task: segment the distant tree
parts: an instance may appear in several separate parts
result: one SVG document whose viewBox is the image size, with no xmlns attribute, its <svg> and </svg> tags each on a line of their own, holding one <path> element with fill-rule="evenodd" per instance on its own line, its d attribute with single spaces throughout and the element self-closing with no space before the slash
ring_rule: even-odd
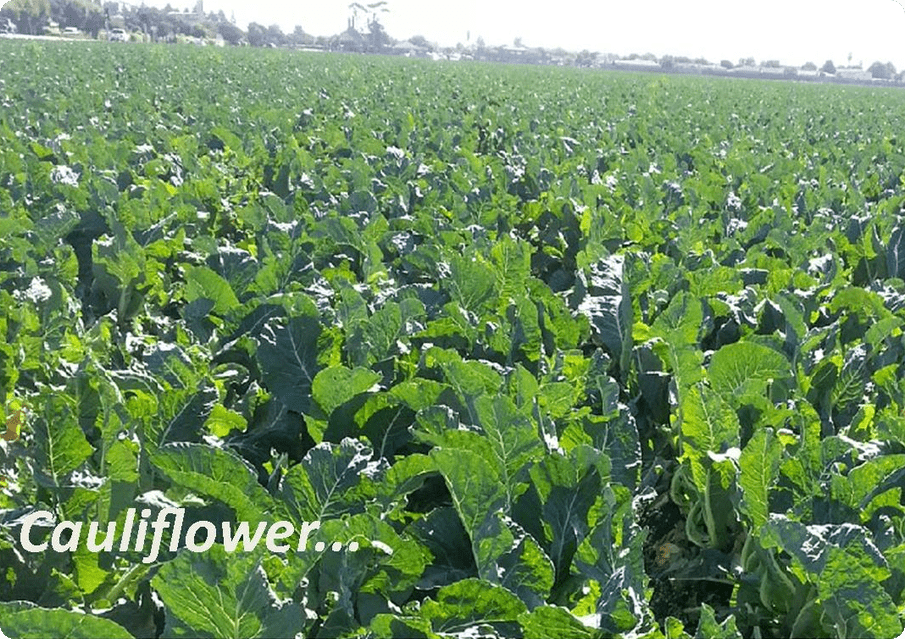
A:
<svg viewBox="0 0 905 639">
<path fill-rule="evenodd" d="M 676 60 L 673 56 L 669 55 L 665 55 L 660 58 L 659 65 L 665 70 L 672 70 L 675 66 Z"/>
<path fill-rule="evenodd" d="M 817 71 L 817 65 L 810 61 L 801 66 L 802 70 L 811 71 Z"/>
<path fill-rule="evenodd" d="M 247 37 L 249 45 L 257 47 L 265 46 L 266 42 L 266 34 L 267 30 L 264 26 L 254 22 L 253 22 L 248 25 Z"/>
<path fill-rule="evenodd" d="M 738 66 L 744 66 L 751 67 L 756 66 L 756 60 L 752 57 L 748 57 L 746 58 L 740 58 L 739 61 Z"/>
<path fill-rule="evenodd" d="M 761 63 L 761 66 L 768 68 L 779 68 L 782 66 L 778 60 L 766 60 Z"/>
<path fill-rule="evenodd" d="M 576 66 L 583 67 L 592 67 L 597 57 L 595 53 L 591 53 L 589 50 L 585 49 L 580 52 L 577 56 L 575 62 Z"/>
<path fill-rule="evenodd" d="M 277 46 L 281 46 L 286 43 L 286 39 L 281 29 L 278 25 L 274 24 L 267 28 L 265 37 L 267 45 Z"/>
<path fill-rule="evenodd" d="M 10 18 L 15 23 L 19 32 L 32 35 L 40 34 L 50 18 L 51 14 L 51 6 L 49 0 L 13 0 L 2 7 L 3 15 Z"/>
<path fill-rule="evenodd" d="M 656 62 L 657 61 L 657 57 L 652 53 L 646 53 L 642 55 L 641 54 L 640 59 L 650 61 Z"/>
<path fill-rule="evenodd" d="M 880 79 L 889 80 L 894 78 L 896 74 L 895 66 L 890 62 L 884 64 L 878 61 L 872 64 L 868 69 L 874 79 Z"/>
<path fill-rule="evenodd" d="M 218 33 L 223 37 L 224 41 L 232 45 L 239 45 L 244 36 L 243 31 L 233 24 L 227 21 L 228 22 L 220 22 L 217 26 Z"/>
<path fill-rule="evenodd" d="M 428 49 L 432 49 L 433 47 L 429 41 L 425 37 L 421 35 L 415 35 L 409 39 L 411 43 L 415 44 L 416 46 L 423 47 Z"/>
<path fill-rule="evenodd" d="M 734 64 L 731 61 L 724 59 L 720 61 L 720 66 L 726 69 L 730 69 L 734 68 Z"/>
<path fill-rule="evenodd" d="M 517 48 L 519 48 L 523 47 L 523 41 L 522 37 L 515 37 L 513 41 L 513 46 Z"/>
<path fill-rule="evenodd" d="M 370 46 L 374 50 L 379 51 L 385 47 L 391 45 L 392 41 L 381 23 L 375 19 L 369 22 L 369 32 L 368 37 Z"/>
<path fill-rule="evenodd" d="M 296 25 L 292 33 L 286 35 L 285 40 L 288 43 L 294 46 L 304 46 L 313 43 L 314 38 L 305 32 L 301 26 Z"/>
<path fill-rule="evenodd" d="M 84 28 L 86 32 L 90 34 L 92 38 L 97 38 L 100 30 L 104 28 L 105 22 L 105 17 L 102 11 L 99 10 L 90 12 L 86 18 Z"/>
<path fill-rule="evenodd" d="M 886 66 L 882 62 L 876 61 L 868 67 L 868 71 L 874 79 L 887 79 Z"/>
<path fill-rule="evenodd" d="M 822 66 L 820 70 L 824 73 L 831 74 L 836 74 L 836 68 L 831 60 L 827 60 Z"/>
<path fill-rule="evenodd" d="M 368 43 L 371 49 L 375 51 L 379 51 L 392 43 L 392 40 L 381 23 L 379 17 L 380 14 L 384 14 L 389 12 L 386 0 L 381 0 L 367 4 L 366 9 L 371 12 L 371 18 L 368 22 Z M 357 5 L 360 9 L 362 7 L 355 2 L 349 7 Z"/>
<path fill-rule="evenodd" d="M 629 60 L 638 60 L 640 57 L 640 55 L 636 53 L 632 53 L 626 58 Z"/>
<path fill-rule="evenodd" d="M 696 64 L 701 65 L 709 65 L 710 63 L 706 58 L 700 57 L 696 58 L 692 61 Z"/>
</svg>

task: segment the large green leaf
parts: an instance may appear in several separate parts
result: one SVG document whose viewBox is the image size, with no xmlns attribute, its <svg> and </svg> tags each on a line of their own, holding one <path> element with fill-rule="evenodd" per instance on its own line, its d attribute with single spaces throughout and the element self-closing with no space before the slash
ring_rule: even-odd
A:
<svg viewBox="0 0 905 639">
<path fill-rule="evenodd" d="M 357 395 L 369 391 L 383 376 L 367 369 L 361 368 L 350 369 L 343 366 L 333 366 L 322 370 L 315 376 L 312 385 L 312 395 L 314 399 L 327 416 L 331 415 L 334 410 Z"/>
<path fill-rule="evenodd" d="M 210 636 L 219 639 L 294 638 L 302 620 L 302 612 L 296 603 L 278 601 L 269 585 L 259 558 L 252 554 L 228 554 L 218 544 L 205 553 L 195 554 L 184 550 L 177 558 L 163 565 L 151 582 L 166 607 L 167 623 L 163 637 L 194 636 Z"/>
<path fill-rule="evenodd" d="M 886 259 L 888 276 L 905 279 L 905 225 L 899 224 L 893 230 L 887 248 Z"/>
<path fill-rule="evenodd" d="M 43 399 L 43 412 L 35 421 L 34 435 L 37 457 L 40 464 L 36 470 L 40 473 L 47 475 L 52 483 L 57 484 L 69 473 L 74 470 L 91 455 L 93 449 L 87 441 L 78 423 L 78 408 L 68 395 L 57 394 Z"/>
<path fill-rule="evenodd" d="M 833 498 L 849 506 L 855 511 L 859 512 L 862 524 L 870 521 L 877 509 L 884 507 L 892 507 L 902 511 L 901 499 L 905 476 L 905 455 L 895 454 L 870 459 L 852 469 L 844 476 L 834 474 L 831 483 L 831 494 Z"/>
<path fill-rule="evenodd" d="M 495 627 L 514 628 L 519 616 L 526 612 L 525 605 L 514 595 L 504 588 L 473 579 L 467 579 L 443 588 L 437 593 L 436 598 L 427 601 L 421 606 L 420 617 L 430 620 L 434 631 L 457 634 L 470 629 L 474 631 L 485 625 Z"/>
<path fill-rule="evenodd" d="M 278 514 L 277 506 L 265 489 L 258 483 L 256 473 L 240 458 L 232 452 L 199 444 L 175 443 L 164 445 L 151 456 L 152 463 L 171 479 L 184 487 L 218 499 L 235 511 L 238 520 L 251 522 L 253 526 L 258 522 Z"/>
<path fill-rule="evenodd" d="M 769 519 L 769 495 L 778 476 L 783 447 L 771 428 L 757 430 L 740 454 L 738 483 L 742 490 L 743 497 L 741 507 L 753 525 L 755 531 Z"/>
<path fill-rule="evenodd" d="M 588 521 L 589 513 L 601 490 L 601 480 L 596 467 L 600 453 L 588 447 L 575 447 L 567 457 L 560 455 L 549 455 L 532 467 L 530 472 L 533 486 L 542 505 L 541 525 L 545 533 L 545 545 L 556 569 L 558 582 L 569 574 L 573 557 L 578 546 L 589 533 L 591 526 Z"/>
<path fill-rule="evenodd" d="M 739 342 L 722 347 L 713 355 L 709 369 L 709 377 L 714 390 L 723 397 L 736 402 L 747 394 L 761 392 L 767 381 L 784 379 L 791 374 L 789 363 L 783 354 L 765 346 L 748 342 Z"/>
<path fill-rule="evenodd" d="M 240 306 L 239 302 L 229 283 L 213 270 L 203 266 L 188 268 L 186 275 L 186 284 L 185 297 L 187 302 L 192 302 L 199 299 L 208 299 L 214 303 L 212 311 L 220 315 L 226 314 Z"/>
<path fill-rule="evenodd" d="M 695 634 L 695 639 L 742 639 L 741 633 L 737 630 L 735 618 L 731 615 L 721 622 L 717 622 L 713 608 L 704 603 L 701 608 L 701 613 L 696 633 Z"/>
<path fill-rule="evenodd" d="M 472 551 L 479 575 L 484 579 L 506 586 L 538 605 L 553 585 L 554 571 L 552 563 L 534 539 L 512 520 L 505 516 L 509 506 L 505 484 L 496 463 L 487 461 L 478 453 L 465 448 L 436 448 L 430 453 L 451 492 L 454 505 L 471 540 Z"/>
<path fill-rule="evenodd" d="M 628 376 L 632 343 L 632 304 L 628 286 L 624 276 L 624 255 L 613 255 L 591 265 L 585 286 L 587 291 L 576 309 L 590 320 L 594 339 L 604 346 L 618 363 L 621 376 L 624 380 Z M 584 280 L 583 273 L 578 276 Z"/>
<path fill-rule="evenodd" d="M 342 520 L 336 519 L 325 520 L 312 536 L 306 553 L 319 553 L 318 570 L 308 573 L 309 595 L 317 601 L 334 602 L 317 636 L 332 637 L 352 634 L 360 626 L 369 624 L 376 615 L 386 613 L 405 602 L 423 573 L 430 557 L 426 549 L 413 538 L 399 535 L 390 524 L 370 514 L 358 514 Z M 287 571 L 283 578 L 294 577 L 293 572 Z M 296 576 L 295 584 L 301 580 Z"/>
<path fill-rule="evenodd" d="M 685 292 L 679 292 L 670 300 L 669 304 L 656 318 L 651 328 L 652 334 L 665 340 L 674 348 L 697 344 L 703 321 L 703 313 L 700 300 Z"/>
<path fill-rule="evenodd" d="M 869 531 L 862 527 L 852 524 L 808 525 L 773 514 L 762 529 L 761 543 L 768 548 L 777 548 L 789 554 L 794 562 L 817 588 L 817 604 L 823 614 L 821 618 L 826 632 L 838 627 L 837 636 L 855 636 L 869 638 L 894 637 L 903 631 L 902 622 L 895 613 L 896 605 L 892 597 L 882 584 L 891 577 L 891 571 L 884 556 L 876 546 Z"/>
<path fill-rule="evenodd" d="M 457 511 L 467 532 L 474 537 L 488 513 L 504 511 L 507 503 L 505 484 L 496 464 L 471 450 L 451 448 L 436 448 L 431 451 L 431 456 L 445 480 Z"/>
<path fill-rule="evenodd" d="M 609 633 L 625 633 L 636 627 L 645 613 L 645 593 L 647 578 L 644 568 L 643 547 L 646 535 L 634 521 L 631 494 L 625 487 L 615 485 L 604 489 L 600 516 L 590 534 L 581 541 L 575 554 L 573 565 L 578 574 L 584 577 L 589 587 L 581 603 L 582 615 L 589 614 L 598 620 L 596 624 Z"/>
<path fill-rule="evenodd" d="M 12 639 L 100 639 L 132 639 L 132 635 L 121 626 L 113 621 L 81 612 L 59 609 L 50 609 L 23 602 L 0 602 L 0 630 Z"/>
<path fill-rule="evenodd" d="M 300 463 L 292 467 L 283 479 L 282 498 L 294 516 L 300 521 L 318 521 L 339 516 L 344 513 L 361 511 L 369 497 L 377 491 L 372 484 L 382 471 L 382 465 L 371 460 L 373 451 L 368 445 L 357 440 L 346 438 L 339 444 L 325 442 L 311 449 Z"/>
<path fill-rule="evenodd" d="M 719 394 L 700 383 L 691 389 L 685 397 L 682 406 L 683 417 L 681 426 L 682 442 L 682 458 L 690 463 L 693 479 L 699 491 L 704 492 L 709 482 L 708 471 L 712 465 L 714 455 L 724 455 L 732 449 L 737 451 L 740 436 L 738 419 L 735 413 Z"/>
<path fill-rule="evenodd" d="M 512 504 L 527 486 L 527 465 L 533 460 L 539 458 L 543 451 L 543 446 L 539 438 L 537 429 L 530 419 L 518 411 L 512 400 L 505 396 L 489 397 L 485 395 L 474 401 L 474 409 L 476 420 L 483 430 L 499 462 L 499 467 L 507 492 L 508 503 Z"/>
<path fill-rule="evenodd" d="M 565 637 L 577 639 L 594 639 L 599 636 L 597 630 L 585 625 L 565 608 L 554 606 L 541 606 L 528 613 L 521 614 L 518 619 L 523 630 L 525 639 L 548 639 L 552 637 Z"/>
<path fill-rule="evenodd" d="M 313 381 L 320 368 L 318 361 L 318 342 L 321 332 L 321 325 L 316 318 L 308 316 L 290 318 L 288 325 L 279 325 L 272 322 L 267 324 L 260 333 L 257 354 L 265 385 L 291 410 L 301 413 L 307 413 L 311 405 L 311 394 Z"/>
</svg>

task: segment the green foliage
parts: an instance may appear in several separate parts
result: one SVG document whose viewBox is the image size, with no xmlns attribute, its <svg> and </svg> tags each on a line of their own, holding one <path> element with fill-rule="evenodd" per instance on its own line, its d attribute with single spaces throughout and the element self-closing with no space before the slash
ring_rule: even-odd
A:
<svg viewBox="0 0 905 639">
<path fill-rule="evenodd" d="M 23 408 L 18 440 L 0 443 L 0 628 L 11 637 L 461 637 L 894 637 L 902 631 L 905 585 L 905 327 L 904 110 L 898 95 L 871 88 L 745 83 L 546 68 L 432 65 L 424 61 L 315 55 L 297 52 L 91 45 L 90 53 L 57 44 L 3 42 L 0 72 L 0 380 L 5 416 Z M 55 520 L 32 522 L 31 543 L 52 542 L 57 521 L 122 526 L 132 509 L 183 508 L 187 521 L 229 526 L 287 521 L 307 532 L 306 544 L 279 551 L 227 551 L 222 535 L 203 553 L 166 542 L 153 562 L 129 544 L 93 552 L 83 541 L 32 553 L 21 547 L 22 524 L 39 509 Z M 279 35 L 260 26 L 260 43 Z"/>
</svg>

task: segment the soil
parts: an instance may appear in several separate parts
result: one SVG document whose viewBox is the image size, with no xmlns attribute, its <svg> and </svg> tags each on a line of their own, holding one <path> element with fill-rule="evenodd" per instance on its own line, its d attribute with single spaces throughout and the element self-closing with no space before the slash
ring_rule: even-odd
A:
<svg viewBox="0 0 905 639">
<path fill-rule="evenodd" d="M 701 579 L 677 579 L 673 573 L 676 568 L 697 558 L 702 550 L 686 539 L 684 532 L 684 517 L 679 508 L 664 494 L 641 513 L 639 524 L 648 531 L 644 551 L 645 565 L 653 591 L 651 607 L 655 617 L 662 623 L 669 616 L 679 619 L 690 634 L 694 634 L 699 621 L 701 604 L 706 603 L 714 609 L 718 621 L 727 615 L 733 588 L 731 584 Z"/>
</svg>

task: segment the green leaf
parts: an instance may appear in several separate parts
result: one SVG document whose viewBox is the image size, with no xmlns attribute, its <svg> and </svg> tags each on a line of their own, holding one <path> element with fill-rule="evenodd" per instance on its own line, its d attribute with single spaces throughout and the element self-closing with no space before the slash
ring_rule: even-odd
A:
<svg viewBox="0 0 905 639">
<path fill-rule="evenodd" d="M 713 464 L 712 455 L 725 455 L 730 448 L 737 448 L 739 441 L 739 422 L 736 414 L 718 394 L 702 384 L 698 384 L 687 393 L 682 404 L 683 421 L 681 426 L 682 442 L 682 459 L 690 462 L 694 482 L 701 494 L 708 490 L 708 470 Z"/>
<path fill-rule="evenodd" d="M 257 475 L 246 462 L 230 451 L 199 444 L 176 443 L 164 445 L 151 456 L 152 463 L 174 481 L 183 487 L 216 498 L 235 511 L 238 521 L 258 522 L 266 519 L 265 514 L 278 513 L 273 500 L 264 488 L 257 482 Z"/>
<path fill-rule="evenodd" d="M 611 416 L 585 415 L 580 422 L 584 433 L 581 443 L 588 444 L 607 455 L 608 478 L 612 481 L 631 488 L 637 485 L 642 465 L 642 453 L 637 424 L 629 409 L 624 404 L 618 404 L 619 411 Z M 563 434 L 563 442 L 567 440 L 568 432 Z"/>
<path fill-rule="evenodd" d="M 742 451 L 739 460 L 740 472 L 738 482 L 742 490 L 743 498 L 741 504 L 742 511 L 747 515 L 753 526 L 755 532 L 769 519 L 769 494 L 778 475 L 783 447 L 771 428 L 757 430 Z"/>
<path fill-rule="evenodd" d="M 500 376 L 492 367 L 481 362 L 470 360 L 463 361 L 457 357 L 442 363 L 442 368 L 448 382 L 456 392 L 461 400 L 466 404 L 483 394 L 496 395 L 502 383 Z"/>
<path fill-rule="evenodd" d="M 573 565 L 578 573 L 596 587 L 589 592 L 591 601 L 585 602 L 584 614 L 598 615 L 600 627 L 612 634 L 625 633 L 636 627 L 646 611 L 644 596 L 647 581 L 643 552 L 646 534 L 635 522 L 631 492 L 623 486 L 613 485 L 604 489 L 599 519 L 591 532 L 580 544 L 576 552 Z"/>
<path fill-rule="evenodd" d="M 488 306 L 496 295 L 496 270 L 475 252 L 470 255 L 461 255 L 453 254 L 449 260 L 450 272 L 448 283 L 450 292 L 454 300 L 463 308 L 473 313 L 478 314 Z"/>
<path fill-rule="evenodd" d="M 508 627 L 512 628 L 519 617 L 527 612 L 524 603 L 506 589 L 477 579 L 466 579 L 440 589 L 435 599 L 430 599 L 421 604 L 420 617 L 430 620 L 434 631 L 448 633 L 461 633 L 469 629 L 475 630 L 484 625 Z"/>
<path fill-rule="evenodd" d="M 184 550 L 173 560 L 163 565 L 151 582 L 166 607 L 167 623 L 163 637 L 181 636 L 173 631 L 180 624 L 190 628 L 194 636 L 211 636 L 219 639 L 294 638 L 302 619 L 302 612 L 295 603 L 279 602 L 270 587 L 259 558 L 252 554 L 229 554 L 217 544 L 205 553 L 195 554 Z"/>
<path fill-rule="evenodd" d="M 505 585 L 525 598 L 539 605 L 553 585 L 554 571 L 552 563 L 535 541 L 514 522 L 503 516 L 508 510 L 505 483 L 495 463 L 486 461 L 485 457 L 472 450 L 461 448 L 436 448 L 431 451 L 431 456 L 447 483 L 454 505 L 471 540 L 472 550 L 479 575 L 493 583 Z"/>
<path fill-rule="evenodd" d="M 157 409 L 150 417 L 152 422 L 147 429 L 146 434 L 151 448 L 168 443 L 183 442 L 201 442 L 203 427 L 218 399 L 217 389 L 206 383 L 200 383 L 200 388 L 173 390 L 160 394 Z"/>
<path fill-rule="evenodd" d="M 596 467 L 601 454 L 587 446 L 579 446 L 570 451 L 569 456 L 549 455 L 541 462 L 532 466 L 530 473 L 533 485 L 543 506 L 541 521 L 546 535 L 546 548 L 555 567 L 558 582 L 568 575 L 576 549 L 590 531 L 588 515 L 601 489 L 601 480 Z"/>
<path fill-rule="evenodd" d="M 292 514 L 300 521 L 320 521 L 349 512 L 358 512 L 364 508 L 364 503 L 374 490 L 371 484 L 381 470 L 381 464 L 370 460 L 374 453 L 368 444 L 346 437 L 340 444 L 324 442 L 309 450 L 302 461 L 291 468 L 284 478 L 282 486 L 282 497 Z"/>
<path fill-rule="evenodd" d="M 601 260 L 591 266 L 586 285 L 586 293 L 576 309 L 590 320 L 594 339 L 605 347 L 618 363 L 621 377 L 625 379 L 629 373 L 632 343 L 632 304 L 627 282 L 624 277 L 624 255 L 614 255 Z M 584 279 L 584 274 L 580 274 L 580 278 Z"/>
<path fill-rule="evenodd" d="M 261 367 L 264 383 L 289 409 L 299 413 L 307 413 L 311 405 L 311 393 L 313 381 L 320 368 L 318 361 L 318 342 L 322 329 L 318 320 L 313 316 L 292 317 L 287 326 L 280 326 L 272 322 L 267 324 L 261 332 L 257 350 L 257 356 Z"/>
<path fill-rule="evenodd" d="M 369 624 L 374 616 L 394 610 L 406 601 L 430 560 L 429 552 L 413 538 L 400 536 L 391 525 L 371 514 L 358 514 L 347 518 L 326 520 L 311 534 L 304 552 L 290 551 L 287 556 L 289 563 L 280 576 L 281 585 L 287 593 L 294 593 L 301 584 L 309 599 L 320 603 L 323 622 L 317 636 L 332 637 L 359 635 L 360 627 Z"/>
<path fill-rule="evenodd" d="M 740 398 L 749 393 L 761 393 L 765 383 L 771 380 L 784 379 L 790 375 L 790 365 L 784 355 L 768 347 L 748 342 L 738 342 L 724 346 L 713 355 L 709 369 L 709 377 L 713 388 L 722 398 L 733 398 L 733 402 L 738 402 Z"/>
<path fill-rule="evenodd" d="M 537 429 L 530 419 L 518 411 L 512 400 L 502 394 L 492 398 L 485 395 L 474 401 L 474 410 L 478 425 L 482 428 L 499 462 L 499 468 L 507 490 L 507 500 L 510 505 L 518 498 L 527 486 L 526 481 L 528 463 L 543 454 L 544 448 L 538 436 Z"/>
<path fill-rule="evenodd" d="M 467 532 L 474 537 L 488 513 L 503 510 L 506 506 L 506 493 L 503 480 L 495 464 L 472 450 L 447 448 L 434 448 L 430 455 L 445 480 L 457 511 Z"/>
<path fill-rule="evenodd" d="M 861 523 L 867 523 L 873 516 L 877 508 L 884 506 L 901 507 L 902 488 L 905 483 L 905 454 L 893 454 L 871 459 L 855 467 L 845 476 L 833 475 L 831 489 L 832 497 L 849 506 L 860 513 Z"/>
<path fill-rule="evenodd" d="M 43 399 L 43 411 L 41 416 L 35 420 L 34 431 L 34 439 L 39 466 L 38 471 L 47 474 L 56 486 L 64 476 L 74 470 L 92 454 L 93 449 L 86 439 L 78 423 L 78 408 L 69 396 L 62 394 L 54 394 Z"/>
<path fill-rule="evenodd" d="M 205 423 L 206 430 L 217 437 L 225 437 L 234 431 L 242 432 L 247 428 L 247 423 L 244 417 L 238 413 L 228 409 L 217 403 L 213 408 Z"/>
<path fill-rule="evenodd" d="M 893 230 L 887 248 L 887 252 L 886 256 L 888 277 L 896 277 L 901 279 L 905 279 L 905 225 L 899 224 Z"/>
<path fill-rule="evenodd" d="M 26 602 L 0 602 L 0 629 L 12 639 L 97 639 L 102 637 L 106 639 L 133 639 L 131 634 L 118 624 L 110 620 L 79 612 L 67 610 L 42 608 Z"/>
<path fill-rule="evenodd" d="M 595 629 L 587 627 L 566 609 L 561 607 L 545 605 L 534 609 L 529 613 L 522 613 L 518 619 L 522 627 L 525 639 L 549 639 L 555 637 L 575 639 L 594 639 L 599 635 Z"/>
<path fill-rule="evenodd" d="M 214 301 L 213 312 L 219 315 L 224 315 L 240 306 L 239 302 L 229 283 L 214 271 L 206 266 L 188 267 L 186 273 L 186 280 L 185 299 L 189 303 L 199 299 L 206 299 Z"/>
<path fill-rule="evenodd" d="M 378 382 L 382 379 L 382 375 L 364 368 L 349 369 L 343 366 L 333 366 L 322 370 L 315 377 L 312 384 L 312 395 L 314 399 L 327 416 L 331 415 L 334 410 L 359 394 L 367 392 Z"/>
<path fill-rule="evenodd" d="M 701 604 L 701 614 L 695 636 L 695 639 L 742 639 L 742 635 L 737 629 L 734 616 L 730 615 L 721 623 L 717 622 L 712 608 L 705 603 Z"/>
<path fill-rule="evenodd" d="M 774 514 L 762 529 L 761 542 L 765 548 L 777 548 L 785 551 L 817 587 L 818 599 L 817 604 L 825 617 L 825 626 L 845 629 L 844 636 L 870 637 L 896 637 L 902 630 L 902 623 L 895 614 L 896 604 L 882 585 L 892 574 L 886 559 L 873 542 L 871 533 L 863 527 L 847 523 L 826 525 L 806 525 Z"/>
<path fill-rule="evenodd" d="M 651 328 L 652 334 L 665 340 L 674 348 L 697 344 L 699 332 L 703 323 L 703 312 L 700 300 L 685 292 L 680 292 L 671 299 L 667 308 L 657 316 Z"/>
</svg>

